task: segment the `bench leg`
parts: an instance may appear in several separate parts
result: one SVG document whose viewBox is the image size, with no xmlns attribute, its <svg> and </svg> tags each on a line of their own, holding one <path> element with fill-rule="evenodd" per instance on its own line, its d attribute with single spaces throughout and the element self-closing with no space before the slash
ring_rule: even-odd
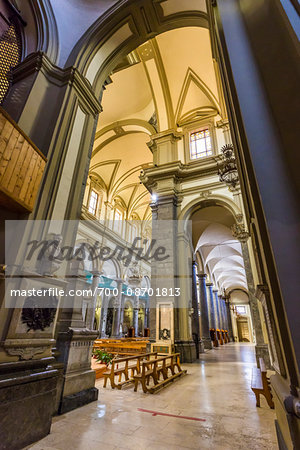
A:
<svg viewBox="0 0 300 450">
<path fill-rule="evenodd" d="M 274 409 L 274 403 L 272 399 L 272 395 L 270 391 L 269 390 L 266 392 L 264 392 L 264 395 L 268 404 L 268 406 L 272 409 Z"/>
<path fill-rule="evenodd" d="M 260 407 L 260 394 L 257 392 L 255 392 L 256 400 L 256 407 Z"/>
<path fill-rule="evenodd" d="M 138 380 L 136 379 L 135 378 L 134 391 L 137 392 L 138 386 Z"/>
<path fill-rule="evenodd" d="M 107 382 L 107 378 L 105 375 L 104 379 L 104 383 L 103 387 L 106 388 Z"/>
<path fill-rule="evenodd" d="M 144 394 L 145 393 L 149 392 L 148 391 L 145 381 L 145 379 L 142 379 L 141 382 Z"/>
</svg>

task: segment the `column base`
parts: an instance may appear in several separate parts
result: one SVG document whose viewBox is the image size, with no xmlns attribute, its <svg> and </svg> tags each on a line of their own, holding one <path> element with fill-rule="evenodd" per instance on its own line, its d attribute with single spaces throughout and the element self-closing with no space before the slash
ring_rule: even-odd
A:
<svg viewBox="0 0 300 450">
<path fill-rule="evenodd" d="M 259 358 L 263 358 L 265 364 L 267 369 L 269 370 L 273 370 L 270 359 L 268 344 L 256 344 L 255 348 L 256 360 L 258 367 L 259 365 Z"/>
<path fill-rule="evenodd" d="M 53 358 L 45 358 L 40 360 L 20 361 L 13 363 L 6 363 L 0 364 L 1 373 L 5 373 L 5 379 L 0 380 L 0 421 L 1 425 L 0 436 L 1 448 L 6 449 L 20 449 L 37 441 L 49 434 L 51 425 L 55 402 L 57 378 L 58 374 L 57 370 L 47 367 L 52 362 Z"/>
<path fill-rule="evenodd" d="M 209 350 L 211 350 L 213 347 L 213 345 L 210 337 L 202 337 L 201 339 L 203 343 L 204 347 L 204 349 Z"/>
<path fill-rule="evenodd" d="M 63 397 L 59 410 L 59 414 L 63 414 L 89 403 L 97 400 L 98 398 L 98 389 L 94 387 Z"/>
<path fill-rule="evenodd" d="M 199 354 L 204 353 L 205 353 L 205 349 L 204 344 L 202 340 L 199 340 Z"/>
<path fill-rule="evenodd" d="M 180 361 L 183 363 L 191 363 L 195 361 L 196 361 L 197 357 L 196 356 L 196 350 L 195 343 L 192 341 L 175 341 L 175 352 L 180 353 Z"/>
</svg>

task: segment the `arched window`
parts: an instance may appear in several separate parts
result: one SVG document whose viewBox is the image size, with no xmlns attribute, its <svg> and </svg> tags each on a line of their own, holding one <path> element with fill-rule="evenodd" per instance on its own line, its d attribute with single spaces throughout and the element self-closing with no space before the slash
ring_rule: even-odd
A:
<svg viewBox="0 0 300 450">
<path fill-rule="evenodd" d="M 10 73 L 11 69 L 17 65 L 20 61 L 21 57 L 21 48 L 19 36 L 16 28 L 14 24 L 11 24 L 8 28 L 3 34 L 0 38 L 0 104 L 2 104 L 10 85 Z"/>
</svg>

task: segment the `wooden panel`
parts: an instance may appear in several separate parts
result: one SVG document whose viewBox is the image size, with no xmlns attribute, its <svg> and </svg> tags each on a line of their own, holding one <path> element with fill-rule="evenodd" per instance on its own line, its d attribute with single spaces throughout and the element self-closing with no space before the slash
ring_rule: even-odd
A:
<svg viewBox="0 0 300 450">
<path fill-rule="evenodd" d="M 0 106 L 0 204 L 17 211 L 32 211 L 36 198 L 46 163 L 46 158 L 2 108 Z"/>
</svg>

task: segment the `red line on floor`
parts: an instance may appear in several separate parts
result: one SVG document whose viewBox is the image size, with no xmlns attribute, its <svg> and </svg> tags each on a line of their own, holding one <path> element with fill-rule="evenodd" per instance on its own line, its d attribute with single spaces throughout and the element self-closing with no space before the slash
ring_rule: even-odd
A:
<svg viewBox="0 0 300 450">
<path fill-rule="evenodd" d="M 188 420 L 201 421 L 206 421 L 206 419 L 197 418 L 193 417 L 184 416 L 171 414 L 158 412 L 156 411 L 149 410 L 138 408 L 138 411 L 143 412 L 151 413 L 154 416 L 160 415 L 163 416 L 179 418 Z"/>
</svg>

